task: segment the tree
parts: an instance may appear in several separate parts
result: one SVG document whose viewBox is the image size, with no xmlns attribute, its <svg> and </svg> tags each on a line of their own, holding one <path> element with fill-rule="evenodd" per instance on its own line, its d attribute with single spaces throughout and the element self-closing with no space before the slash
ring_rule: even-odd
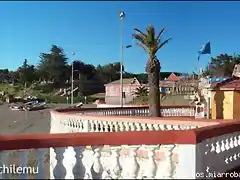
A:
<svg viewBox="0 0 240 180">
<path fill-rule="evenodd" d="M 98 74 L 101 78 L 105 80 L 104 83 L 107 83 L 120 79 L 120 66 L 121 68 L 120 62 L 113 62 L 115 63 L 110 63 L 102 66 L 100 65 L 97 66 L 96 70 Z M 124 68 L 123 66 L 123 70 L 124 72 Z"/>
<path fill-rule="evenodd" d="M 67 59 L 64 53 L 64 50 L 61 48 L 55 45 L 52 45 L 50 52 L 51 53 L 41 53 L 40 56 L 40 63 L 38 68 L 41 75 L 44 79 L 45 80 L 50 80 L 54 82 L 54 83 L 61 84 L 61 83 L 66 81 L 69 77 L 66 76 L 66 71 L 65 71 L 67 64 Z"/>
<path fill-rule="evenodd" d="M 20 66 L 18 70 L 19 76 L 19 81 L 20 83 L 26 85 L 24 86 L 31 84 L 35 79 L 35 70 L 33 65 L 29 65 L 27 61 L 27 59 L 25 59 L 22 66 L 21 67 Z"/>
<path fill-rule="evenodd" d="M 134 92 L 134 95 L 138 98 L 148 96 L 148 92 L 149 93 L 147 88 L 145 86 L 141 86 L 135 89 L 137 90 Z"/>
<path fill-rule="evenodd" d="M 148 76 L 149 94 L 149 115 L 152 116 L 158 117 L 161 115 L 160 112 L 160 98 L 159 83 L 160 63 L 156 56 L 157 52 L 166 44 L 172 39 L 170 38 L 164 41 L 162 41 L 162 35 L 165 30 L 164 28 L 160 31 L 158 35 L 156 35 L 154 26 L 150 25 L 152 26 L 147 27 L 146 31 L 148 32 L 144 33 L 138 29 L 134 29 L 135 33 L 133 34 L 133 38 L 137 40 L 138 44 L 141 47 L 145 50 L 149 57 L 147 62 L 146 65 L 146 71 Z"/>
<path fill-rule="evenodd" d="M 235 65 L 240 63 L 240 55 L 229 55 L 225 53 L 226 54 L 220 54 L 220 55 L 213 58 L 212 57 L 210 62 L 203 72 L 203 75 L 206 76 L 226 76 L 231 77 L 232 75 L 233 70 L 235 66 Z"/>
</svg>

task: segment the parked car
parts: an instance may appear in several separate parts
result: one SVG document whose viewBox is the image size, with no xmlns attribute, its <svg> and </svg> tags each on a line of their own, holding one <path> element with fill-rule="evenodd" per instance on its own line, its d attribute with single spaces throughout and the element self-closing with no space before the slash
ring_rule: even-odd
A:
<svg viewBox="0 0 240 180">
<path fill-rule="evenodd" d="M 27 111 L 38 110 L 45 109 L 46 102 L 45 104 L 45 102 L 33 101 L 32 102 L 28 104 L 23 107 L 23 110 Z"/>
</svg>

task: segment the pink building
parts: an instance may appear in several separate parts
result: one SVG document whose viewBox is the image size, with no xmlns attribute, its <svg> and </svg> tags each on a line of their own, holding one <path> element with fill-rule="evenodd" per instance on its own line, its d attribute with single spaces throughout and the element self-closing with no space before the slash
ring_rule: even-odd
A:
<svg viewBox="0 0 240 180">
<path fill-rule="evenodd" d="M 117 80 L 105 85 L 105 102 L 108 104 L 119 104 L 120 102 L 120 80 Z M 123 79 L 123 92 L 125 92 L 124 104 L 132 101 L 134 97 L 134 93 L 139 86 L 141 86 L 140 82 L 135 78 L 125 78 L 127 79 Z"/>
</svg>

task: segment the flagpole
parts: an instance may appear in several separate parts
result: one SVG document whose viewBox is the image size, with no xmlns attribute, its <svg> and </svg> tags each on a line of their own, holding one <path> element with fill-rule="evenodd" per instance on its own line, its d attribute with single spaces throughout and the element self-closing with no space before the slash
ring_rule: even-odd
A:
<svg viewBox="0 0 240 180">
<path fill-rule="evenodd" d="M 207 99 L 207 119 L 210 119 L 211 103 L 211 97 L 210 88 L 212 87 L 207 87 L 208 96 Z M 210 60 L 208 64 L 209 71 L 210 73 L 210 68 L 211 54 L 210 54 L 209 58 L 210 56 Z M 211 86 L 211 81 L 210 84 Z"/>
</svg>

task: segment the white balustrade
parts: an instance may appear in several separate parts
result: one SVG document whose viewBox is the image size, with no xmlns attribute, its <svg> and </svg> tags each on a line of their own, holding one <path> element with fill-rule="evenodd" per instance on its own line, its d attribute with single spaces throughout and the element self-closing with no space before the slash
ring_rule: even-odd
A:
<svg viewBox="0 0 240 180">
<path fill-rule="evenodd" d="M 149 112 L 149 111 L 148 107 L 124 107 L 122 108 L 117 107 L 113 108 L 99 108 L 93 109 L 81 108 L 77 113 L 83 114 L 94 115 L 116 116 L 148 116 Z M 175 106 L 177 107 L 172 106 L 166 107 L 167 106 L 162 106 L 160 110 L 161 111 L 161 115 L 165 117 L 166 116 L 177 116 L 175 117 L 184 116 L 188 116 L 193 117 L 195 116 L 196 108 L 193 106 Z"/>
<path fill-rule="evenodd" d="M 195 121 L 195 125 L 186 125 L 185 121 L 180 121 L 176 125 L 176 119 L 174 123 L 171 123 L 171 121 L 158 119 L 160 120 L 151 122 L 147 117 L 146 119 L 146 123 L 142 120 L 135 120 L 135 118 L 131 118 L 122 120 L 121 118 L 113 117 L 106 117 L 104 120 L 95 118 L 96 119 L 91 119 L 91 117 L 87 118 L 88 117 L 82 117 L 83 115 L 70 114 L 66 115 L 58 113 L 51 112 L 51 133 L 59 133 L 82 132 L 107 132 L 130 131 L 154 131 L 177 130 L 187 130 L 201 127 L 202 126 L 206 126 L 206 124 L 200 125 Z M 215 124 L 218 122 L 209 122 L 209 126 Z"/>
<path fill-rule="evenodd" d="M 223 173 L 240 166 L 240 131 L 206 139 L 196 144 L 172 144 L 134 145 L 122 145 L 114 146 L 106 145 L 100 146 L 94 145 L 90 146 L 62 147 L 54 148 L 54 140 L 49 143 L 49 148 L 37 149 L 32 153 L 34 149 L 19 149 L 19 151 L 0 151 L 0 161 L 1 167 L 11 167 L 13 164 L 19 167 L 25 167 L 25 173 L 16 173 L 16 171 L 11 171 L 7 174 L 1 174 L 1 178 L 22 179 L 34 178 L 39 179 L 47 178 L 56 179 L 127 179 L 187 179 L 195 179 L 196 176 L 204 178 L 215 178 L 219 173 Z M 50 161 L 45 162 L 50 155 Z M 126 138 L 126 143 L 129 141 Z M 41 144 L 41 139 L 38 143 Z M 13 157 L 20 157 L 18 158 L 11 158 Z"/>
</svg>

